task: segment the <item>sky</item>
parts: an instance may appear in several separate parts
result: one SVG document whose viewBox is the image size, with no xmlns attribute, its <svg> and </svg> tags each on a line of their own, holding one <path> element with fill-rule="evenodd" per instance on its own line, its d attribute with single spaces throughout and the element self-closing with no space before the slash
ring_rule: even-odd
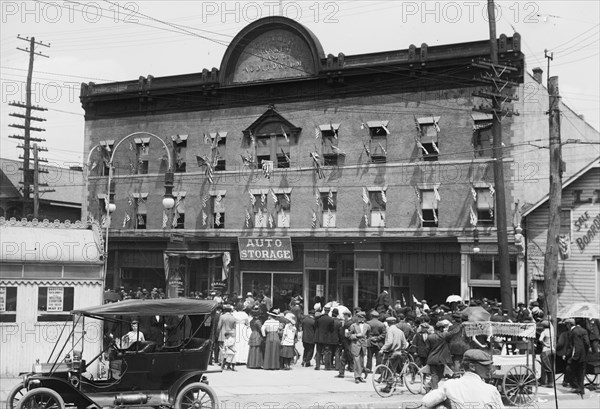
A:
<svg viewBox="0 0 600 409">
<path fill-rule="evenodd" d="M 55 166 L 83 165 L 84 113 L 79 100 L 81 82 L 100 83 L 131 80 L 150 75 L 157 77 L 200 72 L 205 68 L 219 67 L 228 44 L 242 28 L 261 17 L 284 15 L 307 26 L 320 40 L 326 55 L 342 52 L 346 55 L 405 49 L 411 44 L 437 45 L 489 39 L 486 1 L 218 1 L 1 1 L 0 32 L 0 82 L 2 89 L 0 120 L 0 158 L 18 159 L 23 150 L 17 148 L 19 141 L 7 137 L 23 131 L 7 126 L 24 122 L 8 114 L 24 110 L 8 105 L 12 101 L 25 101 L 29 54 L 16 48 L 27 49 L 30 43 L 17 37 L 30 38 L 49 46 L 37 45 L 34 50 L 49 57 L 35 56 L 33 79 L 33 104 L 49 109 L 34 116 L 46 118 L 46 122 L 34 124 L 47 130 L 40 135 L 47 140 L 40 144 L 49 150 L 39 155 Z M 582 115 L 595 129 L 600 129 L 600 4 L 597 0 L 581 1 L 514 1 L 496 1 L 497 34 L 512 35 L 515 31 L 520 33 L 528 71 L 540 66 L 546 78 L 548 61 L 544 49 L 553 55 L 550 67 L 550 76 L 559 76 L 560 92 L 564 102 L 578 114 Z"/>
</svg>

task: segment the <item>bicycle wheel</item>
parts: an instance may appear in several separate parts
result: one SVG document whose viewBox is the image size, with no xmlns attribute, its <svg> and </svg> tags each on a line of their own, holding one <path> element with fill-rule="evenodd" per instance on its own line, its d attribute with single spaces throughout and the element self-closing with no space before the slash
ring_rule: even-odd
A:
<svg viewBox="0 0 600 409">
<path fill-rule="evenodd" d="M 377 365 L 372 374 L 372 383 L 375 390 L 378 395 L 382 397 L 388 397 L 392 395 L 396 388 L 396 380 L 392 370 L 388 366 L 384 365 Z"/>
<path fill-rule="evenodd" d="M 423 380 L 423 376 L 420 372 L 419 367 L 414 363 L 410 362 L 404 366 L 402 373 L 402 378 L 407 389 L 413 394 L 418 394 L 422 393 L 424 389 Z"/>
</svg>

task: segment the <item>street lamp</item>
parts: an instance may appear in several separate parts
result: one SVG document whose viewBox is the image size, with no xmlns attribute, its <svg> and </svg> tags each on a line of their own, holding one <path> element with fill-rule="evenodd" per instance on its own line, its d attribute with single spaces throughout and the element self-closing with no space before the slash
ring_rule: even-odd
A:
<svg viewBox="0 0 600 409">
<path fill-rule="evenodd" d="M 135 136 L 144 135 L 152 137 L 161 142 L 167 154 L 167 163 L 168 167 L 165 176 L 165 194 L 162 201 L 163 207 L 167 210 L 173 209 L 175 202 L 172 194 L 174 183 L 174 175 L 172 167 L 171 153 L 168 146 L 163 139 L 151 133 L 145 132 L 136 132 L 126 136 L 122 139 L 113 147 L 108 165 L 108 174 L 106 204 L 105 206 L 107 219 L 104 246 L 104 262 L 103 287 L 105 287 L 108 267 L 108 246 L 109 230 L 111 222 L 111 215 L 116 209 L 116 204 L 111 202 L 111 186 L 113 175 L 113 162 L 116 152 L 123 142 L 128 139 Z"/>
</svg>

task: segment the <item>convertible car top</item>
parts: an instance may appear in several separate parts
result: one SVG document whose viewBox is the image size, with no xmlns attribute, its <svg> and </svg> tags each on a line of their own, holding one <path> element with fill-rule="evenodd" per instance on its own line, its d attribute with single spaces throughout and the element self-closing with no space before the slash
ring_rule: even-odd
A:
<svg viewBox="0 0 600 409">
<path fill-rule="evenodd" d="M 166 315 L 191 315 L 210 314 L 217 306 L 219 302 L 212 300 L 203 300 L 184 298 L 172 298 L 168 299 L 150 299 L 146 300 L 134 299 L 127 300 L 75 310 L 70 313 L 74 315 L 82 315 L 90 317 L 105 317 L 115 315 L 130 315 L 143 316 Z"/>
</svg>

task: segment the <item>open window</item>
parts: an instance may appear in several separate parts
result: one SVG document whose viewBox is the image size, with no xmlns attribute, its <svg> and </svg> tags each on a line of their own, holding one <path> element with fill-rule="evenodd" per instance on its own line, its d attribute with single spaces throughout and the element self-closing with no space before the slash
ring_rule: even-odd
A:
<svg viewBox="0 0 600 409">
<path fill-rule="evenodd" d="M 149 168 L 149 159 L 148 161 L 149 151 L 150 137 L 143 137 L 141 138 L 134 138 L 135 144 L 136 153 L 136 157 L 135 174 L 148 174 Z"/>
<path fill-rule="evenodd" d="M 472 143 L 474 151 L 474 155 L 477 157 L 492 157 L 493 155 L 492 119 L 492 115 L 483 113 L 476 112 L 472 114 L 473 124 L 473 128 Z"/>
<path fill-rule="evenodd" d="M 174 171 L 177 173 L 185 173 L 186 171 L 187 144 L 188 135 L 172 135 L 171 138 L 173 143 L 174 149 L 173 148 L 174 154 Z"/>
<path fill-rule="evenodd" d="M 434 190 L 421 190 L 421 208 L 423 220 L 422 221 L 422 227 L 438 227 L 438 202 L 435 197 Z"/>
<path fill-rule="evenodd" d="M 494 226 L 494 198 L 489 188 L 476 188 L 476 194 L 477 198 L 476 201 L 477 219 L 478 225 L 483 226 Z"/>
<path fill-rule="evenodd" d="M 135 213 L 134 223 L 135 229 L 147 229 L 147 202 L 148 193 L 133 193 L 132 195 L 134 198 L 134 215 Z"/>
<path fill-rule="evenodd" d="M 173 216 L 172 227 L 176 229 L 185 229 L 185 200 L 186 192 L 172 192 L 175 199 L 175 204 L 173 208 Z"/>
<path fill-rule="evenodd" d="M 102 176 L 109 176 L 109 168 L 110 158 L 112 154 L 114 146 L 114 140 L 103 140 L 99 142 L 102 148 Z"/>
<path fill-rule="evenodd" d="M 227 132 L 223 131 L 220 131 L 215 133 L 211 133 L 210 135 L 214 152 L 212 153 L 217 156 L 215 161 L 213 161 L 214 165 L 214 171 L 222 171 L 226 170 L 226 151 L 227 143 L 226 145 L 227 137 Z"/>
<path fill-rule="evenodd" d="M 211 193 L 212 203 L 212 222 L 211 224 L 214 229 L 224 229 L 226 225 L 225 200 L 225 193 L 226 192 L 222 191 Z"/>
<path fill-rule="evenodd" d="M 441 131 L 439 125 L 440 116 L 430 116 L 417 118 L 418 126 L 417 144 L 423 161 L 438 161 L 439 159 L 440 148 L 438 135 Z"/>
<path fill-rule="evenodd" d="M 268 203 L 267 191 L 259 193 L 252 193 L 254 197 L 253 212 L 254 216 L 253 219 L 254 221 L 253 226 L 256 228 L 260 228 L 267 227 L 268 219 L 268 212 L 267 201 Z"/>
<path fill-rule="evenodd" d="M 370 213 L 370 227 L 385 227 L 386 209 L 387 203 L 387 199 L 386 195 L 385 190 L 381 189 L 377 190 L 373 189 L 369 189 Z"/>
<path fill-rule="evenodd" d="M 337 191 L 331 190 L 320 192 L 320 198 L 322 218 L 321 226 L 327 228 L 333 228 L 337 226 Z"/>
<path fill-rule="evenodd" d="M 385 163 L 387 160 L 387 144 L 388 136 L 390 133 L 388 126 L 389 121 L 368 121 L 367 124 L 369 131 L 370 140 L 369 142 L 370 158 L 372 163 Z"/>
<path fill-rule="evenodd" d="M 277 227 L 290 227 L 291 209 L 291 192 L 289 193 L 276 193 L 277 202 L 275 205 L 275 209 L 277 216 Z"/>
</svg>

